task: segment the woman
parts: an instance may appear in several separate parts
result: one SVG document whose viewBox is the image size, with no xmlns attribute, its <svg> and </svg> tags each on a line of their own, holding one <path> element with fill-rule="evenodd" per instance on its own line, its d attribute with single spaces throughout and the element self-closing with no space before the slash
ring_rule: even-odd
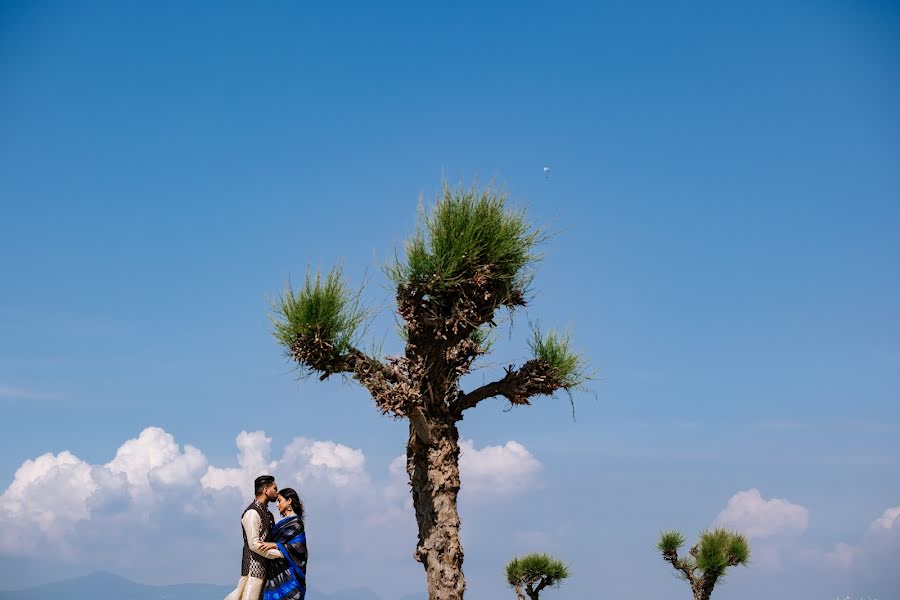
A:
<svg viewBox="0 0 900 600">
<path fill-rule="evenodd" d="M 295 490 L 285 487 L 277 494 L 276 505 L 283 518 L 274 527 L 269 536 L 269 541 L 258 543 L 261 550 L 278 549 L 283 558 L 273 559 L 270 564 L 268 578 L 265 584 L 262 600 L 301 600 L 305 598 L 306 587 L 307 549 L 303 518 L 304 514 L 303 506 Z"/>
</svg>

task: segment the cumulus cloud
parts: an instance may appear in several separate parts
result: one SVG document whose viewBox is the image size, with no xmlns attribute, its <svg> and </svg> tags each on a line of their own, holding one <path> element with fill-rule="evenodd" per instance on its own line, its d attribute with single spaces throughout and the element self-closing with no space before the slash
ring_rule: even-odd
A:
<svg viewBox="0 0 900 600">
<path fill-rule="evenodd" d="M 825 553 L 823 558 L 825 565 L 831 568 L 836 568 L 842 570 L 848 569 L 855 559 L 860 549 L 843 542 L 835 544 L 831 551 Z"/>
<path fill-rule="evenodd" d="M 15 541 L 27 544 L 32 537 L 24 535 L 32 526 L 47 534 L 59 529 L 65 529 L 90 516 L 89 502 L 100 487 L 93 475 L 94 468 L 68 451 L 57 454 L 48 453 L 32 460 L 26 460 L 16 472 L 13 481 L 0 498 L 0 521 L 19 523 L 17 528 L 2 527 L 11 539 L 4 539 L 5 544 Z"/>
<path fill-rule="evenodd" d="M 238 450 L 238 468 L 221 468 L 210 466 L 201 479 L 202 486 L 207 489 L 219 491 L 229 488 L 235 488 L 241 490 L 250 489 L 255 478 L 260 475 L 273 473 L 276 463 L 270 461 L 271 447 L 271 438 L 267 437 L 263 431 L 249 432 L 242 431 L 236 438 L 236 443 Z"/>
<path fill-rule="evenodd" d="M 731 497 L 726 506 L 715 519 L 714 525 L 739 531 L 751 538 L 764 538 L 787 533 L 797 533 L 805 531 L 808 525 L 809 517 L 809 509 L 779 498 L 765 500 L 758 489 L 752 488 L 747 490 L 738 492 Z"/>
<path fill-rule="evenodd" d="M 388 468 L 389 476 L 389 482 L 385 490 L 385 494 L 389 501 L 393 503 L 408 503 L 409 507 L 412 508 L 412 501 L 410 491 L 409 479 L 407 471 L 407 457 L 404 455 L 400 455 L 393 459 Z"/>
<path fill-rule="evenodd" d="M 835 544 L 832 550 L 824 554 L 824 561 L 827 566 L 849 571 L 859 563 L 863 563 L 869 566 L 883 562 L 884 557 L 900 555 L 900 506 L 886 508 L 881 515 L 872 521 L 859 543 L 853 544 L 842 542 Z"/>
<path fill-rule="evenodd" d="M 303 484 L 311 484 L 315 482 L 325 483 L 329 486 L 340 490 L 368 486 L 371 482 L 366 470 L 365 457 L 362 451 L 331 441 L 318 441 L 305 438 L 295 438 L 285 449 L 283 457 L 277 466 L 283 473 Z"/>
<path fill-rule="evenodd" d="M 472 440 L 462 440 L 460 444 L 460 473 L 462 494 L 475 499 L 509 495 L 535 484 L 536 477 L 542 466 L 539 460 L 518 442 L 510 441 L 502 446 L 487 446 L 478 450 Z M 378 524 L 387 521 L 399 521 L 399 514 L 412 514 L 413 507 L 407 470 L 407 456 L 403 454 L 393 458 L 388 468 L 388 481 L 381 493 L 383 500 L 383 510 L 367 519 L 368 524 Z"/>
<path fill-rule="evenodd" d="M 299 437 L 289 441 L 278 459 L 273 458 L 272 441 L 263 431 L 240 432 L 235 439 L 237 449 L 236 466 L 212 466 L 202 451 L 191 445 L 179 445 L 173 435 L 158 427 L 148 427 L 121 445 L 106 464 L 90 464 L 69 452 L 49 453 L 24 462 L 0 498 L 0 553 L 20 554 L 36 551 L 49 540 L 82 555 L 109 544 L 103 531 L 125 524 L 144 533 L 129 537 L 131 545 L 158 535 L 164 524 L 200 528 L 215 533 L 226 519 L 232 522 L 249 495 L 253 479 L 261 473 L 274 473 L 280 485 L 311 491 L 306 505 L 318 516 L 335 515 L 318 521 L 331 539 L 345 549 L 357 547 L 360 528 L 385 536 L 405 534 L 404 540 L 414 535 L 414 519 L 404 456 L 399 456 L 389 464 L 386 479 L 374 484 L 363 451 L 337 442 Z M 513 440 L 501 446 L 476 447 L 471 440 L 463 441 L 460 465 L 464 488 L 479 497 L 509 494 L 532 484 L 542 464 L 523 446 Z M 402 544 L 402 555 L 408 554 L 408 544 Z"/>
<path fill-rule="evenodd" d="M 0 528 L 5 532 L 0 539 L 0 550 L 33 549 L 41 542 L 41 535 L 57 540 L 64 540 L 80 522 L 89 520 L 97 514 L 117 514 L 140 505 L 141 518 L 145 518 L 150 505 L 156 503 L 167 488 L 181 488 L 195 485 L 207 467 L 207 460 L 199 450 L 191 446 L 179 447 L 172 435 L 159 428 L 151 427 L 121 445 L 110 462 L 104 465 L 91 465 L 70 452 L 49 453 L 32 460 L 26 460 L 16 472 L 12 481 L 0 498 Z"/>
<path fill-rule="evenodd" d="M 236 439 L 238 450 L 238 467 L 223 468 L 210 466 L 200 480 L 204 489 L 220 491 L 232 488 L 241 491 L 251 489 L 253 479 L 262 474 L 277 474 L 282 486 L 300 486 L 313 485 L 322 492 L 331 489 L 347 491 L 372 484 L 366 469 L 365 457 L 362 451 L 336 442 L 315 440 L 301 437 L 295 438 L 286 446 L 280 459 L 271 459 L 271 439 L 261 431 L 251 432 L 241 432 Z"/>
<path fill-rule="evenodd" d="M 892 531 L 900 516 L 900 506 L 899 506 L 886 509 L 881 516 L 874 520 L 869 527 L 869 532 L 877 534 L 883 532 L 888 532 Z"/>
<path fill-rule="evenodd" d="M 165 486 L 182 486 L 194 484 L 207 467 L 207 459 L 199 450 L 190 445 L 180 448 L 171 434 L 157 427 L 148 427 L 141 432 L 138 437 L 127 441 L 118 449 L 113 460 L 106 464 L 105 468 L 111 473 L 124 475 L 128 482 L 129 490 L 135 499 L 145 499 L 154 484 Z"/>
<path fill-rule="evenodd" d="M 511 494 L 522 490 L 533 484 L 536 476 L 542 467 L 540 461 L 518 442 L 508 441 L 504 446 L 487 446 L 481 449 L 476 449 L 472 440 L 463 440 L 460 444 L 461 451 L 460 462 L 460 474 L 463 490 L 467 493 L 481 495 Z"/>
<path fill-rule="evenodd" d="M 765 499 L 757 488 L 736 492 L 716 518 L 714 525 L 740 530 L 753 539 L 752 545 L 753 564 L 772 573 L 800 573 L 825 586 L 838 586 L 838 589 L 857 590 L 852 596 L 891 597 L 889 593 L 900 588 L 900 572 L 895 567 L 896 557 L 900 555 L 900 506 L 888 507 L 873 519 L 854 542 L 842 541 L 825 546 L 813 545 L 796 536 L 784 535 L 806 531 L 809 521 L 809 512 L 806 508 L 783 499 Z"/>
</svg>

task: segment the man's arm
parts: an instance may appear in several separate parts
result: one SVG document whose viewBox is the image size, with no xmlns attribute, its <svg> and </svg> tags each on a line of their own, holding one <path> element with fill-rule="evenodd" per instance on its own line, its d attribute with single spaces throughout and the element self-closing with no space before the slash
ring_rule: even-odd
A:
<svg viewBox="0 0 900 600">
<path fill-rule="evenodd" d="M 250 550 L 266 559 L 283 558 L 283 556 L 277 548 L 265 551 L 260 551 L 258 545 L 261 540 L 259 535 L 261 527 L 261 522 L 259 514 L 253 509 L 246 511 L 241 520 Z"/>
</svg>

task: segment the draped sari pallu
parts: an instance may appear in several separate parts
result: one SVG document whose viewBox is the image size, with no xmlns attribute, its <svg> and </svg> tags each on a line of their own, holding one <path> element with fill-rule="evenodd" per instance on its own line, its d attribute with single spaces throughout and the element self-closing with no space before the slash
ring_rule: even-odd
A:
<svg viewBox="0 0 900 600">
<path fill-rule="evenodd" d="M 283 519 L 275 525 L 270 534 L 271 541 L 275 543 L 284 558 L 272 560 L 269 566 L 269 572 L 263 595 L 263 600 L 304 600 L 306 590 L 306 572 L 308 555 L 303 521 L 298 516 L 291 516 Z"/>
</svg>

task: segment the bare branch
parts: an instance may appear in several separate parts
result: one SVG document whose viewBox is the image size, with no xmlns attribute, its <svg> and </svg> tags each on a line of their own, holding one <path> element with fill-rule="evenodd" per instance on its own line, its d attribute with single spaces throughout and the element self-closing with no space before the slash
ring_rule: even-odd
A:
<svg viewBox="0 0 900 600">
<path fill-rule="evenodd" d="M 694 566 L 688 561 L 683 559 L 679 559 L 677 551 L 673 550 L 672 551 L 663 555 L 664 560 L 671 563 L 674 568 L 682 573 L 682 577 L 693 586 L 695 584 L 694 575 Z"/>
<path fill-rule="evenodd" d="M 526 362 L 517 370 L 511 365 L 506 368 L 506 375 L 500 380 L 482 386 L 468 393 L 461 393 L 451 407 L 457 418 L 461 418 L 463 411 L 472 408 L 485 399 L 502 396 L 515 405 L 526 405 L 530 404 L 529 398 L 540 395 L 551 395 L 563 387 L 557 372 L 545 360 L 533 359 Z"/>
<path fill-rule="evenodd" d="M 418 391 L 411 385 L 406 366 L 406 359 L 399 357 L 388 357 L 387 364 L 352 347 L 343 353 L 338 353 L 327 341 L 317 337 L 297 336 L 290 347 L 290 355 L 300 364 L 320 374 L 320 381 L 336 374 L 347 374 L 366 388 L 383 414 L 390 414 L 396 417 L 408 417 L 414 400 L 418 397 Z"/>
</svg>

